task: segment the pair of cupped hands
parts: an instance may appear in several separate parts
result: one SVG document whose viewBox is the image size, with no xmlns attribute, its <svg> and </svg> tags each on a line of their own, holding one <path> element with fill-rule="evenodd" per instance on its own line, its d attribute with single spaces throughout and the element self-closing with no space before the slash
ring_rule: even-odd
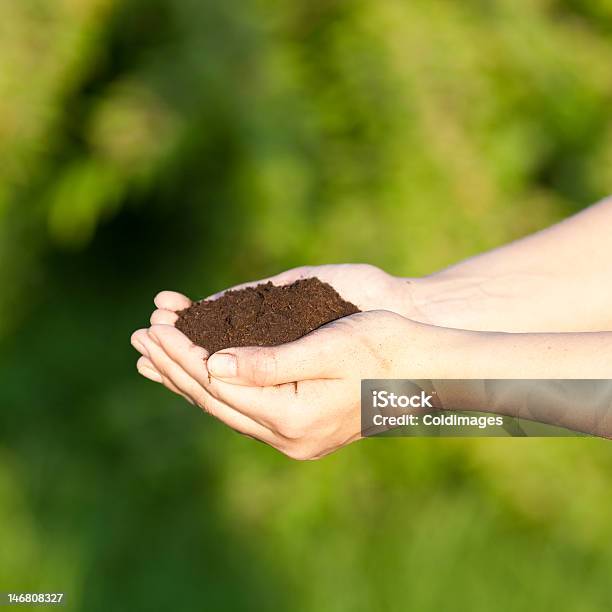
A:
<svg viewBox="0 0 612 612">
<path fill-rule="evenodd" d="M 316 459 L 360 438 L 360 380 L 367 378 L 426 378 L 440 375 L 432 357 L 435 352 L 436 327 L 411 320 L 411 281 L 393 276 L 373 266 L 362 264 L 344 264 L 296 268 L 266 279 L 240 285 L 236 289 L 270 280 L 276 285 L 284 285 L 303 278 L 315 276 L 333 286 L 344 299 L 356 305 L 362 312 L 336 320 L 293 342 L 273 347 L 228 348 L 209 355 L 205 349 L 195 345 L 174 326 L 178 317 L 177 312 L 190 306 L 192 301 L 178 292 L 162 291 L 154 300 L 157 308 L 151 315 L 151 327 L 133 332 L 132 345 L 142 354 L 137 364 L 138 371 L 146 378 L 158 382 L 242 434 L 259 439 L 294 459 Z"/>
</svg>

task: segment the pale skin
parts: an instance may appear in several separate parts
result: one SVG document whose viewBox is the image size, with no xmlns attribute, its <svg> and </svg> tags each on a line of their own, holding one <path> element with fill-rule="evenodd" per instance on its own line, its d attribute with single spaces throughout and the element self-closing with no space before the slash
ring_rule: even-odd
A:
<svg viewBox="0 0 612 612">
<path fill-rule="evenodd" d="M 544 231 L 420 279 L 397 278 L 364 263 L 295 268 L 270 278 L 277 285 L 313 275 L 331 284 L 343 297 L 364 311 L 329 324 L 294 342 L 275 347 L 229 348 L 210 356 L 174 327 L 178 311 L 192 304 L 185 295 L 166 290 L 156 296 L 150 327 L 134 332 L 131 343 L 142 355 L 137 366 L 142 376 L 161 383 L 242 434 L 257 438 L 295 459 L 316 459 L 360 438 L 360 380 L 366 378 L 454 379 L 487 378 L 612 378 L 612 200 L 604 201 Z M 557 423 L 600 436 L 612 438 L 612 417 L 596 418 L 562 414 Z M 462 410 L 487 410 L 486 405 L 461 405 Z M 451 407 L 455 397 L 445 398 Z"/>
</svg>

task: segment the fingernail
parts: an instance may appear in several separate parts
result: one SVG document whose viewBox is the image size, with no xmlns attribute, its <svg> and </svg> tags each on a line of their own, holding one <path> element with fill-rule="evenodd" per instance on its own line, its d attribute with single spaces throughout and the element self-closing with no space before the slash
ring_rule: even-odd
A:
<svg viewBox="0 0 612 612">
<path fill-rule="evenodd" d="M 230 378 L 236 376 L 237 370 L 237 361 L 235 355 L 224 353 L 217 353 L 209 357 L 207 364 L 208 369 L 211 375 L 221 378 Z"/>
</svg>

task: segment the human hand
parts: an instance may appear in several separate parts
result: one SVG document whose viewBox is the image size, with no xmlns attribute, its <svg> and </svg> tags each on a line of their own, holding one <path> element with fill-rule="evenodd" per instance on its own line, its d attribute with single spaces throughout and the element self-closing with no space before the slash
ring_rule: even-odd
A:
<svg viewBox="0 0 612 612">
<path fill-rule="evenodd" d="M 369 311 L 336 320 L 293 342 L 273 347 L 249 347 L 224 349 L 209 357 L 204 349 L 196 346 L 169 322 L 134 332 L 132 343 L 143 355 L 139 362 L 139 369 L 143 375 L 158 381 L 241 433 L 259 439 L 295 459 L 316 459 L 360 438 L 360 381 L 364 378 L 424 378 L 437 377 L 442 373 L 437 362 L 436 339 L 443 330 L 413 322 L 389 311 Z M 157 298 L 158 305 L 184 307 L 183 298 L 167 293 Z M 433 350 L 425 350 L 430 344 Z"/>
<path fill-rule="evenodd" d="M 411 295 L 412 280 L 392 276 L 376 266 L 365 264 L 331 264 L 318 266 L 305 266 L 294 268 L 268 278 L 239 285 L 231 289 L 238 289 L 270 281 L 276 285 L 286 285 L 300 279 L 315 277 L 329 284 L 346 300 L 352 303 L 362 311 L 377 310 L 386 310 L 407 316 L 412 312 Z M 218 297 L 222 292 L 211 297 Z"/>
<path fill-rule="evenodd" d="M 367 264 L 332 264 L 319 266 L 304 266 L 291 269 L 270 277 L 240 284 L 212 295 L 205 299 L 216 299 L 228 291 L 241 289 L 270 281 L 277 286 L 290 284 L 300 279 L 316 277 L 334 287 L 341 297 L 357 306 L 361 311 L 380 310 L 387 310 L 418 321 L 427 321 L 416 305 L 415 294 L 421 280 L 395 277 L 374 266 Z M 154 298 L 157 309 L 151 316 L 151 324 L 163 324 L 174 325 L 178 318 L 177 312 L 190 306 L 193 302 L 183 294 L 172 291 L 162 291 Z"/>
</svg>

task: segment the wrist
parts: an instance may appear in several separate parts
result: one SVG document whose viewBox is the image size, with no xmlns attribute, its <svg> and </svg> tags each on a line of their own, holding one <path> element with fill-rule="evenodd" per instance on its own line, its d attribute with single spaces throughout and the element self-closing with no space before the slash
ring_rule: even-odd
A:
<svg viewBox="0 0 612 612">
<path fill-rule="evenodd" d="M 421 322 L 404 317 L 397 317 L 401 322 L 401 328 L 395 330 L 389 339 L 390 343 L 395 349 L 391 352 L 394 369 L 393 375 L 400 378 L 453 379 L 474 378 L 481 377 L 490 356 L 486 356 L 490 333 L 454 328 L 450 328 Z"/>
<path fill-rule="evenodd" d="M 581 308 L 584 316 L 568 316 L 562 307 L 554 307 L 558 302 L 552 281 L 537 274 L 513 273 L 491 275 L 461 274 L 450 271 L 445 271 L 421 278 L 398 279 L 404 293 L 405 316 L 417 321 L 433 325 L 459 329 L 495 332 L 537 332 L 594 331 L 602 328 L 605 323 L 593 324 L 588 305 Z"/>
<path fill-rule="evenodd" d="M 419 278 L 399 278 L 403 292 L 404 316 L 416 321 L 431 325 L 457 329 L 487 331 L 504 330 L 504 322 L 512 319 L 511 315 L 506 316 L 502 311 L 504 307 L 503 300 L 495 299 L 489 289 L 482 284 L 482 279 L 457 277 L 444 274 L 440 274 Z"/>
<path fill-rule="evenodd" d="M 427 311 L 427 302 L 430 291 L 426 290 L 425 283 L 426 279 L 414 277 L 393 277 L 392 302 L 395 304 L 394 311 L 402 316 L 411 320 L 427 324 L 434 324 Z"/>
<path fill-rule="evenodd" d="M 452 317 L 446 304 L 450 297 L 450 288 L 447 283 L 443 284 L 431 277 L 395 277 L 395 300 L 397 304 L 397 312 L 403 316 L 417 322 L 444 327 L 457 327 L 448 324 Z M 460 301 L 455 298 L 456 306 L 461 309 Z"/>
<path fill-rule="evenodd" d="M 452 410 L 485 410 L 482 393 L 484 391 L 482 379 L 491 377 L 491 347 L 495 344 L 497 334 L 436 326 L 404 319 L 404 329 L 395 336 L 401 339 L 401 346 L 391 362 L 400 366 L 391 373 L 390 377 L 414 380 L 427 380 L 433 384 L 443 409 Z"/>
</svg>

